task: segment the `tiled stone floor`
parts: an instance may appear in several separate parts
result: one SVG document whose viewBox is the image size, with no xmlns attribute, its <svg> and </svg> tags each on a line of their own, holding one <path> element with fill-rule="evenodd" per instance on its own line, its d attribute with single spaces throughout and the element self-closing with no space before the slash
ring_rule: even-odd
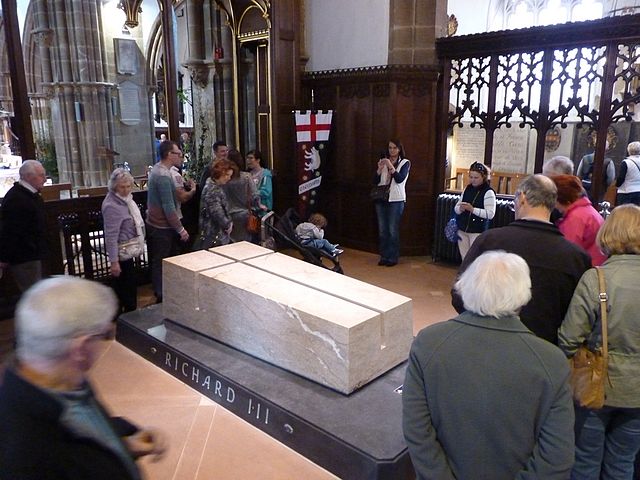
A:
<svg viewBox="0 0 640 480">
<path fill-rule="evenodd" d="M 335 479 L 336 477 L 237 417 L 154 366 L 116 342 L 111 341 L 104 344 L 104 349 L 92 372 L 92 381 L 102 399 L 114 414 L 125 416 L 140 425 L 158 427 L 168 436 L 170 447 L 166 457 L 156 463 L 146 459 L 140 462 L 147 480 L 308 480 Z M 345 274 L 413 298 L 414 333 L 428 325 L 451 318 L 454 314 L 450 301 L 449 291 L 456 273 L 456 267 L 431 263 L 428 257 L 403 257 L 395 268 L 377 267 L 377 255 L 347 249 L 341 258 Z M 0 321 L 0 357 L 11 351 L 13 343 L 13 321 Z M 139 288 L 139 305 L 144 306 L 154 301 L 149 286 Z"/>
</svg>

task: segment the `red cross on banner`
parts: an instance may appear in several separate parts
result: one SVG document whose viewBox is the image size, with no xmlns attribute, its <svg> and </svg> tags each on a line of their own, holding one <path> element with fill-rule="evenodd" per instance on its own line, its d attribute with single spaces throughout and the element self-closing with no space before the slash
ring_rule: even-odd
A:
<svg viewBox="0 0 640 480">
<path fill-rule="evenodd" d="M 326 141 L 328 140 L 331 127 L 332 110 L 325 113 L 316 113 L 295 111 L 297 143 L 307 142 Z"/>
</svg>

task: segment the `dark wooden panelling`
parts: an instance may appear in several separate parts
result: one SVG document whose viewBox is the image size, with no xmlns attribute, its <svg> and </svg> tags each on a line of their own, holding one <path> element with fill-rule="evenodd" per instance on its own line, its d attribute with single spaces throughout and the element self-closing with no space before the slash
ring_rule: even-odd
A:
<svg viewBox="0 0 640 480">
<path fill-rule="evenodd" d="M 301 24 L 299 0 L 280 0 L 271 3 L 272 23 L 272 37 L 270 42 L 272 66 L 272 105 L 275 106 L 272 113 L 274 188 L 275 211 L 282 213 L 296 202 L 295 172 L 295 137 L 292 110 L 302 107 L 300 80 L 301 71 L 300 64 Z"/>
<path fill-rule="evenodd" d="M 435 120 L 437 68 L 425 66 L 387 66 L 339 71 L 306 73 L 303 77 L 303 96 L 309 100 L 313 88 L 316 109 L 333 109 L 335 113 L 332 135 L 332 155 L 323 172 L 323 183 L 319 206 L 331 221 L 326 233 L 332 240 L 347 246 L 373 252 L 377 251 L 377 228 L 374 209 L 368 197 L 380 152 L 385 149 L 389 138 L 398 137 L 404 144 L 407 157 L 412 161 L 412 169 L 407 186 L 408 200 L 401 227 L 401 254 L 406 255 L 427 255 L 430 251 L 436 194 L 441 190 L 434 180 L 436 176 L 435 145 L 436 131 Z M 279 181 L 279 188 L 288 188 L 295 192 L 295 180 L 289 185 Z M 288 135 L 294 143 L 292 130 Z M 288 168 L 295 169 L 293 162 Z"/>
</svg>

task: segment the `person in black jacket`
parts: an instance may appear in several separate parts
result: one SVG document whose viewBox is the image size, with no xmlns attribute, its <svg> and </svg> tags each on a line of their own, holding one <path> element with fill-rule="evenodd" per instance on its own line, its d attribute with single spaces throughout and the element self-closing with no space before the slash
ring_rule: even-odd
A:
<svg viewBox="0 0 640 480">
<path fill-rule="evenodd" d="M 39 193 L 45 182 L 47 176 L 44 168 L 37 160 L 25 160 L 19 170 L 20 180 L 9 190 L 2 201 L 2 225 L 0 229 L 0 271 L 5 269 L 10 268 L 18 286 L 23 292 L 36 282 L 42 278 L 42 261 L 45 257 L 46 245 L 44 203 Z"/>
<path fill-rule="evenodd" d="M 122 418 L 111 418 L 95 396 L 86 375 L 100 353 L 99 342 L 111 332 L 111 322 L 118 305 L 114 292 L 105 285 L 75 277 L 65 276 L 42 280 L 26 292 L 18 304 L 15 316 L 17 337 L 16 359 L 9 362 L 0 385 L 0 478 L 27 480 L 138 480 L 142 478 L 134 459 L 147 454 L 162 455 L 165 449 L 163 436 L 152 430 L 141 430 Z"/>
<path fill-rule="evenodd" d="M 475 162 L 469 166 L 469 178 L 470 182 L 466 187 L 459 202 L 454 207 L 458 229 L 458 246 L 462 260 L 477 237 L 489 228 L 489 223 L 495 214 L 496 200 L 495 191 L 489 186 L 489 170 L 483 163 Z"/>
<path fill-rule="evenodd" d="M 488 230 L 478 237 L 471 247 L 460 268 L 459 274 L 465 271 L 472 262 L 484 252 L 491 250 L 502 250 L 519 255 L 526 261 L 530 269 L 532 284 L 532 300 L 521 309 L 520 316 L 521 322 L 536 335 L 557 345 L 557 331 L 564 318 L 574 291 L 583 273 L 591 267 L 591 259 L 586 251 L 565 239 L 559 229 L 549 221 L 551 211 L 555 207 L 557 198 L 557 189 L 553 181 L 547 177 L 538 174 L 527 177 L 519 185 L 514 198 L 516 220 L 507 226 Z M 461 296 L 452 290 L 452 305 L 460 313 L 465 310 Z"/>
</svg>

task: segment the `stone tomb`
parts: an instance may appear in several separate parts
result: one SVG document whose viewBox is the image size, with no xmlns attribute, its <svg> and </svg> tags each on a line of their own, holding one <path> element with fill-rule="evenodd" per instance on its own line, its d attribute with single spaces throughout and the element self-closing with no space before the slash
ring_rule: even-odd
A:
<svg viewBox="0 0 640 480">
<path fill-rule="evenodd" d="M 411 299 L 246 242 L 239 243 L 165 259 L 163 267 L 163 308 L 165 316 L 187 327 L 275 365 L 347 394 L 364 385 L 405 360 L 412 340 Z"/>
</svg>

